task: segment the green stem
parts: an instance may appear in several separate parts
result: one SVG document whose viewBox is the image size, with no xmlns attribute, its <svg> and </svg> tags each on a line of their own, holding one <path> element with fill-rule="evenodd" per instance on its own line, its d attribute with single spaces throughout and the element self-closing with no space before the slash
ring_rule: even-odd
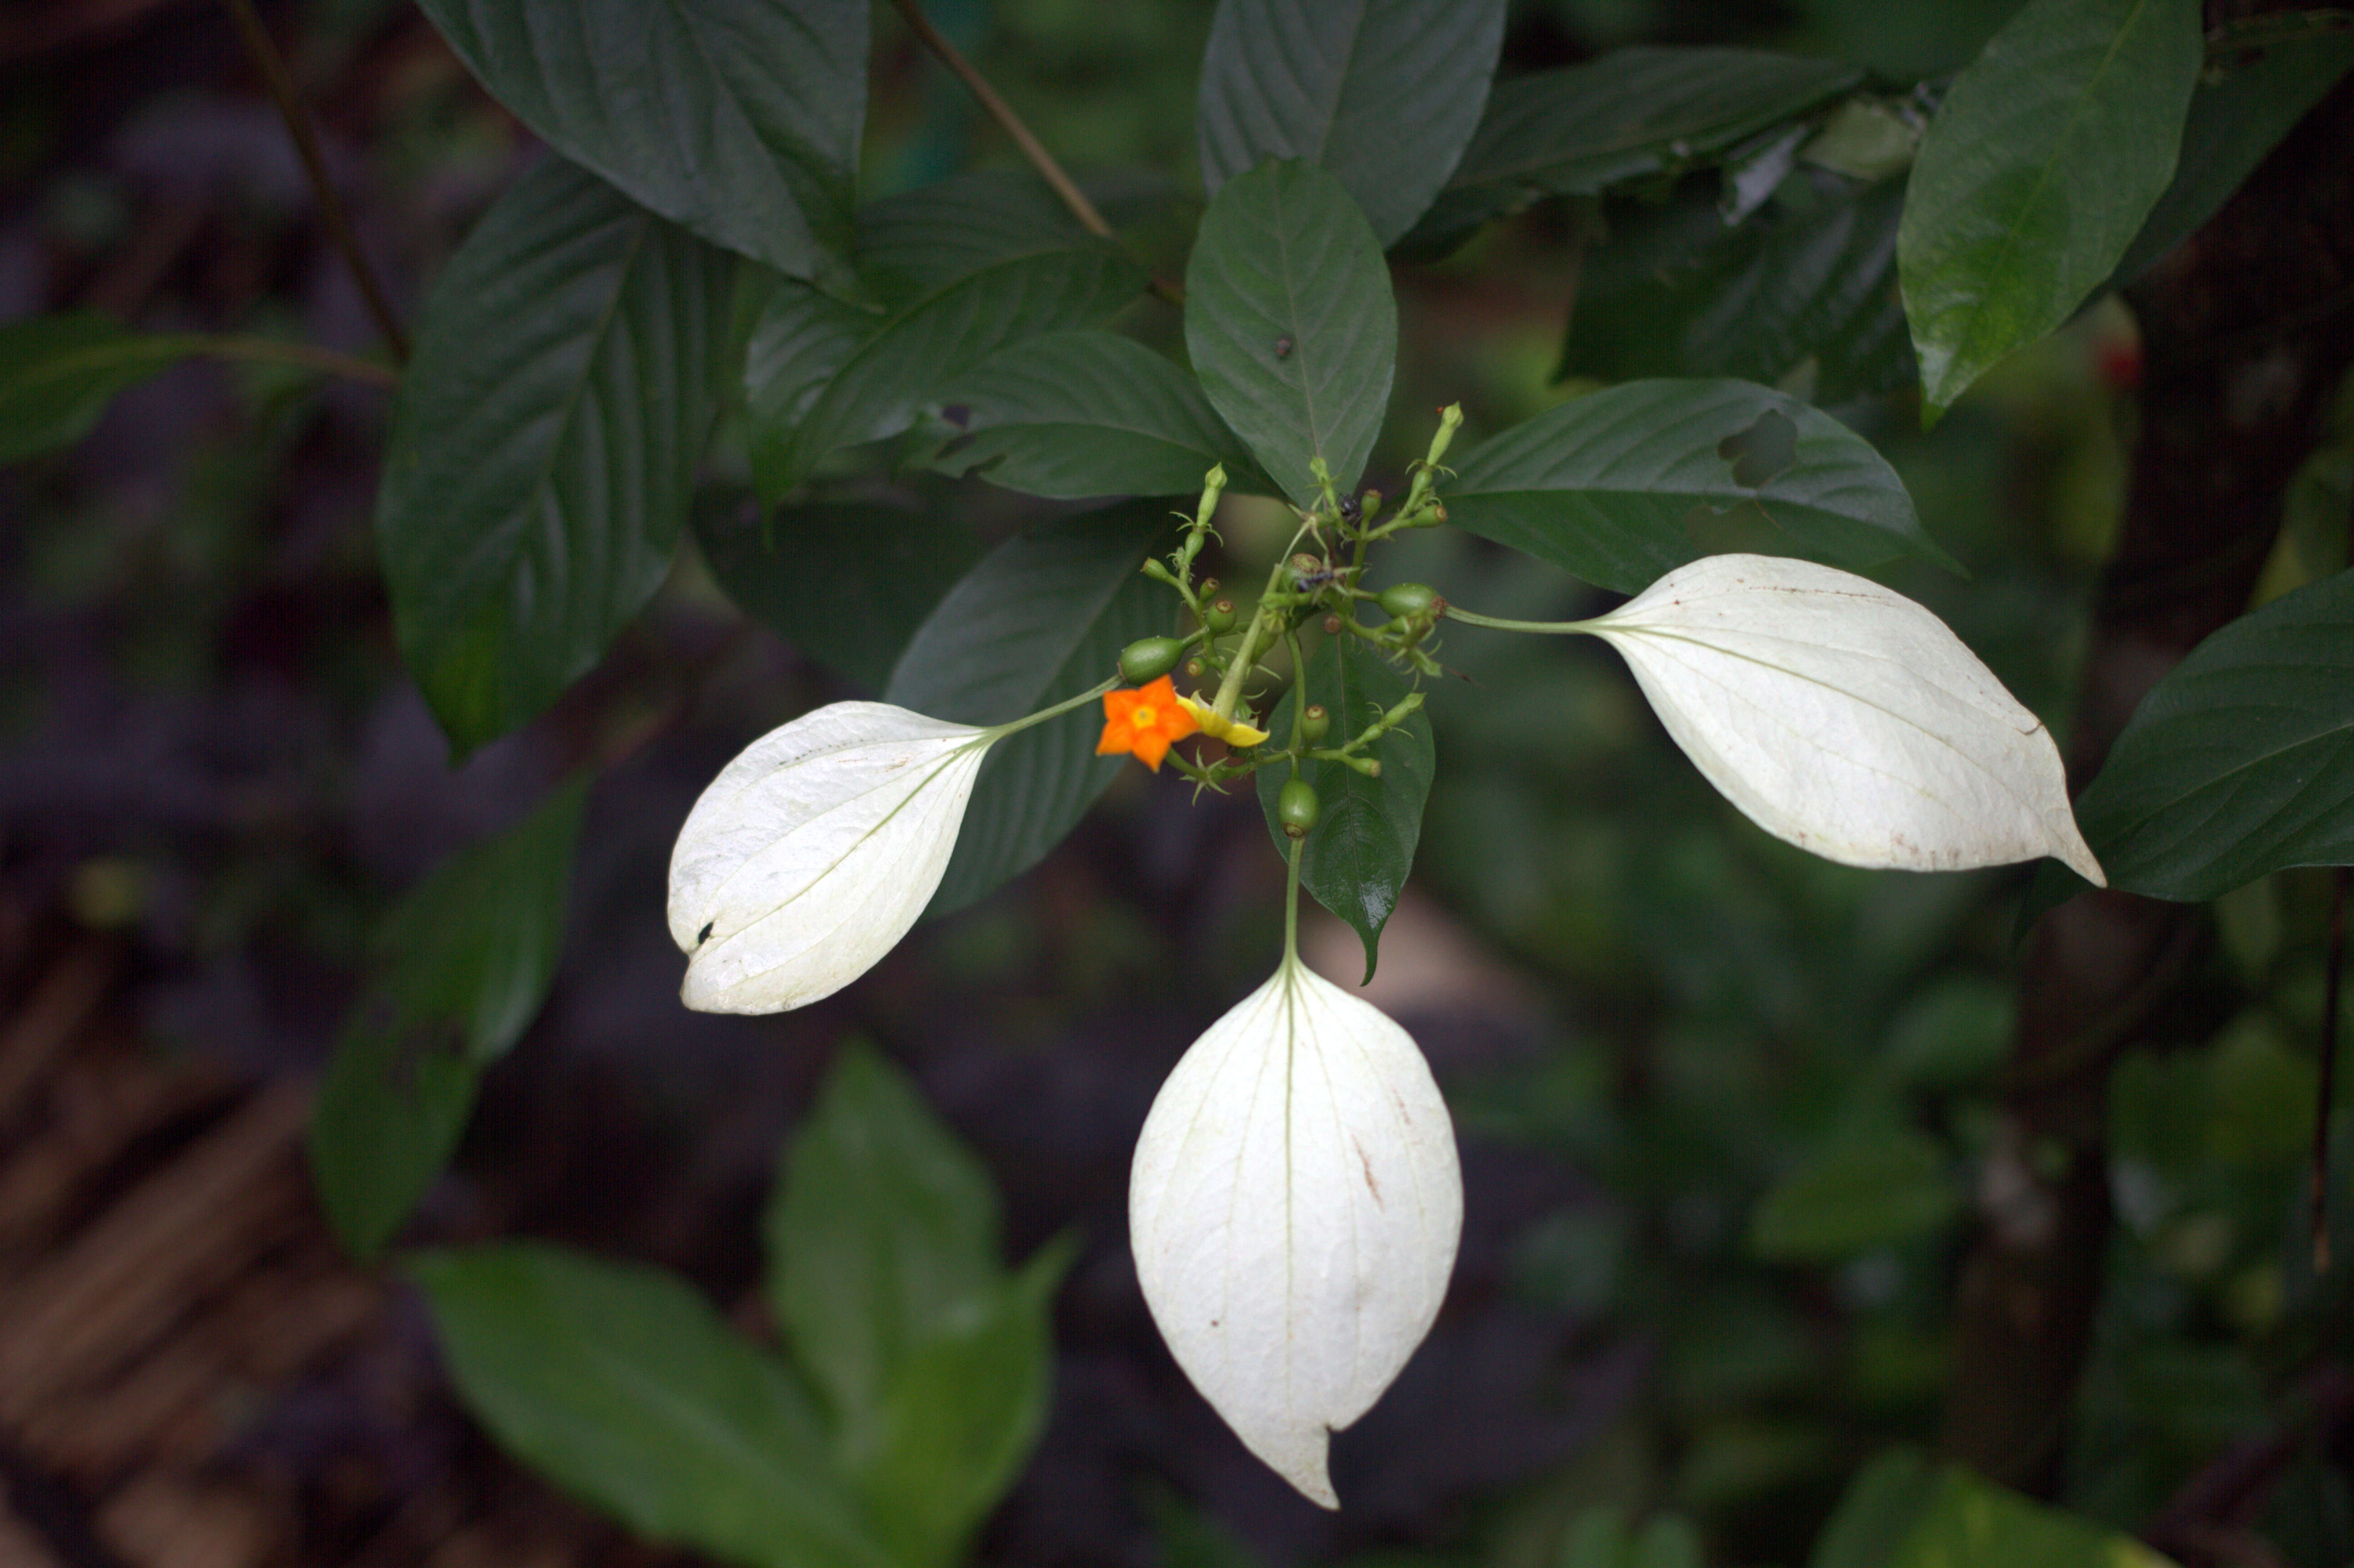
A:
<svg viewBox="0 0 2354 1568">
<path fill-rule="evenodd" d="M 1592 632 L 1596 623 L 1592 620 L 1542 622 L 1490 617 L 1468 611 L 1449 601 L 1444 611 L 1444 618 L 1490 629 L 1549 635 L 1574 635 Z"/>
<path fill-rule="evenodd" d="M 285 364 L 386 387 L 397 387 L 400 378 L 398 372 L 388 366 L 311 344 L 250 336 L 196 335 L 190 339 L 190 351 L 217 358 Z"/>
<path fill-rule="evenodd" d="M 1047 708 L 1003 725 L 989 727 L 982 732 L 991 742 L 1050 720 L 1098 699 L 1120 684 L 1120 678 L 1117 674 L 1096 687 Z"/>
</svg>

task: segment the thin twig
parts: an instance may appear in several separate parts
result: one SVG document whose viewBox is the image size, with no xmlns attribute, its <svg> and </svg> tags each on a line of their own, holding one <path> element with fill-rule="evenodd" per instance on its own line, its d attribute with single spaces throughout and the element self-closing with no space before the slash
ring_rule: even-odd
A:
<svg viewBox="0 0 2354 1568">
<path fill-rule="evenodd" d="M 893 0 L 896 7 L 920 42 L 953 71 L 1016 145 L 1085 228 L 1100 238 L 1116 239 L 1116 232 L 1013 110 L 970 62 L 932 25 L 917 0 Z M 1150 291 L 1169 302 L 1182 305 L 1182 286 L 1157 276 L 1150 280 Z"/>
<path fill-rule="evenodd" d="M 409 354 L 409 344 L 365 255 L 327 174 L 320 144 L 309 117 L 297 98 L 293 81 L 250 0 L 223 0 L 279 111 L 304 166 L 331 238 L 345 260 L 380 333 L 397 363 L 406 363 Z"/>
<path fill-rule="evenodd" d="M 207 335 L 195 340 L 196 351 L 217 358 L 286 364 L 387 388 L 398 386 L 400 378 L 398 371 L 374 362 L 307 344 L 259 337 L 232 335 Z"/>
</svg>

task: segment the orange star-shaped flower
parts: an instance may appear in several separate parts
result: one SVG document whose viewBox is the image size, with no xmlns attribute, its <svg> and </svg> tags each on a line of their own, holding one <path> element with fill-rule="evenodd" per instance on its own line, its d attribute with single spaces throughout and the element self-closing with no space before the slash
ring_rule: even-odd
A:
<svg viewBox="0 0 2354 1568">
<path fill-rule="evenodd" d="M 1109 691 L 1103 697 L 1107 721 L 1097 748 L 1097 755 L 1131 754 L 1157 772 L 1172 743 L 1193 734 L 1201 727 L 1194 717 L 1179 701 L 1171 677 L 1164 675 L 1140 689 Z"/>
</svg>

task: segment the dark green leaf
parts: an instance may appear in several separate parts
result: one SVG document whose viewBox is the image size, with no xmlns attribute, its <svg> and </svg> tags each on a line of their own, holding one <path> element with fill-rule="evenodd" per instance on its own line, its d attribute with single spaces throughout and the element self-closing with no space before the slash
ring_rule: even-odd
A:
<svg viewBox="0 0 2354 1568">
<path fill-rule="evenodd" d="M 665 576 L 716 409 L 715 371 L 726 337 L 733 260 L 571 166 L 552 159 L 522 177 L 482 219 L 434 289 L 395 410 L 377 512 L 378 541 L 404 657 L 461 754 L 532 717 L 591 664 Z"/>
<path fill-rule="evenodd" d="M 1004 723 L 1092 688 L 1114 674 L 1119 650 L 1136 638 L 1169 630 L 1170 599 L 1137 570 L 1146 554 L 1177 527 L 1164 502 L 1143 501 L 1049 523 L 995 549 L 949 593 L 909 644 L 885 693 L 885 700 L 944 720 L 979 724 Z M 1090 705 L 999 741 L 983 765 L 951 861 L 928 913 L 935 916 L 963 907 L 1032 865 L 1067 833 L 1126 760 L 1094 755 L 1103 712 Z"/>
<path fill-rule="evenodd" d="M 1758 1257 L 1788 1260 L 1836 1259 L 1928 1234 L 1952 1221 L 1962 1204 L 1946 1152 L 1935 1140 L 1910 1130 L 1893 1129 L 1863 1140 L 1839 1143 L 1818 1153 L 1768 1191 L 1752 1214 L 1747 1247 Z"/>
<path fill-rule="evenodd" d="M 586 790 L 586 779 L 566 784 L 518 825 L 460 853 L 419 883 L 386 917 L 376 935 L 381 970 L 353 1013 L 322 1079 L 309 1132 L 310 1155 L 323 1206 L 341 1243 L 356 1256 L 369 1257 L 391 1237 L 453 1150 L 470 1113 L 480 1070 L 509 1049 L 541 1009 L 560 951 L 572 864 Z"/>
<path fill-rule="evenodd" d="M 89 432 L 115 395 L 204 350 L 205 339 L 186 334 L 148 334 L 130 332 L 99 312 L 80 311 L 0 323 L 0 465 L 74 442 Z"/>
<path fill-rule="evenodd" d="M 737 1337 L 696 1293 L 661 1271 L 602 1262 L 550 1247 L 517 1244 L 432 1255 L 411 1265 L 431 1307 L 450 1370 L 467 1405 L 509 1452 L 644 1535 L 761 1568 L 896 1568 L 875 1540 L 806 1399 L 781 1363 Z"/>
<path fill-rule="evenodd" d="M 1221 0 L 1212 23 L 1199 91 L 1200 149 L 1205 186 L 1214 194 L 1224 182 L 1268 160 L 1302 159 L 1331 173 L 1355 196 L 1384 246 L 1410 228 L 1448 177 L 1478 124 L 1500 50 L 1506 7 L 1502 0 L 1360 0 L 1311 4 L 1307 0 Z"/>
<path fill-rule="evenodd" d="M 982 171 L 962 175 L 867 204 L 856 215 L 856 263 L 860 280 L 895 310 L 989 267 L 1017 259 L 1090 247 L 1095 241 L 1040 178 L 1006 172 Z"/>
<path fill-rule="evenodd" d="M 975 473 L 1006 488 L 1052 497 L 1195 494 L 1212 465 L 1225 464 L 1232 488 L 1255 489 L 1267 484 L 1247 450 L 1219 418 L 1190 372 L 1132 340 L 1102 331 L 1073 331 L 1034 338 L 1008 349 L 940 392 L 949 422 L 969 432 L 949 441 L 932 465 L 956 474 Z"/>
<path fill-rule="evenodd" d="M 1556 378 L 1577 374 L 1612 382 L 1655 376 L 1733 376 L 1776 386 L 1806 383 L 1813 398 L 1829 405 L 1910 382 L 1915 367 L 1895 279 L 1895 238 L 1904 186 L 1900 179 L 1867 185 L 1824 170 L 1805 170 L 1785 181 L 1776 198 L 1735 228 L 1724 227 L 1714 189 L 1692 191 L 1664 207 L 1633 207 L 1585 262 Z"/>
<path fill-rule="evenodd" d="M 900 1366 L 886 1396 L 870 1448 L 852 1457 L 851 1466 L 900 1563 L 917 1568 L 940 1568 L 961 1558 L 964 1542 L 1018 1476 L 1036 1442 L 1046 1413 L 1052 1358 L 1049 1305 L 1075 1250 L 1066 1243 L 1044 1247 L 1017 1277 L 1002 1282 L 992 1300 L 916 1347 Z"/>
<path fill-rule="evenodd" d="M 1893 1557 L 1884 1560 L 1889 1568 L 2168 1568 L 2168 1560 L 2132 1539 L 2084 1518 L 2044 1507 L 1954 1467 L 1948 1467 L 1913 1533 Z"/>
<path fill-rule="evenodd" d="M 840 448 L 904 430 L 944 387 L 981 366 L 1002 349 L 1029 338 L 1103 321 L 1134 298 L 1144 284 L 1144 273 L 1135 264 L 1100 246 L 1023 256 L 991 264 L 914 300 L 873 330 L 810 395 L 803 413 L 786 429 L 769 422 L 787 403 L 755 387 L 754 472 L 765 497 L 780 500 L 809 475 L 822 460 Z M 815 355 L 796 358 L 796 366 L 819 363 Z"/>
<path fill-rule="evenodd" d="M 872 1453 L 894 1384 L 918 1347 L 981 1320 L 1002 1289 L 996 1192 L 987 1172 L 928 1107 L 909 1082 L 868 1046 L 854 1044 L 842 1052 L 815 1104 L 787 1150 L 766 1221 L 769 1307 L 834 1414 L 848 1454 Z"/>
<path fill-rule="evenodd" d="M 2170 900 L 2207 900 L 2284 866 L 2354 863 L 2354 570 L 2286 595 L 2212 634 L 2150 692 L 2112 748 L 2103 770 L 2075 802 L 2078 821 L 2114 887 Z"/>
<path fill-rule="evenodd" d="M 1499 83 L 1447 191 L 1418 233 L 1460 232 L 1542 196 L 1583 195 L 1711 162 L 1758 133 L 1808 112 L 1860 85 L 1863 73 L 1844 64 L 1750 50 L 1644 47 L 1617 50 L 1589 63 Z"/>
<path fill-rule="evenodd" d="M 1632 382 L 1573 400 L 1496 436 L 1466 456 L 1443 491 L 1452 521 L 1469 531 L 1525 551 L 1600 586 L 1631 594 L 1698 554 L 1687 522 L 1692 514 L 1752 502 L 1787 535 L 1794 554 L 1821 555 L 1843 566 L 1868 566 L 1907 551 L 1951 567 L 1952 559 L 1924 534 L 1901 480 L 1869 444 L 1825 414 L 1765 387 L 1740 381 L 1657 381 Z"/>
<path fill-rule="evenodd" d="M 1381 762 L 1381 776 L 1372 779 L 1336 761 L 1306 759 L 1299 775 L 1316 789 L 1321 804 L 1321 819 L 1302 842 L 1301 883 L 1324 906 L 1357 930 L 1365 949 L 1365 982 L 1374 972 L 1379 938 L 1410 869 L 1435 769 L 1435 748 L 1428 719 L 1418 715 L 1373 743 L 1369 752 Z M 1408 694 L 1407 683 L 1360 638 L 1332 637 L 1310 658 L 1306 673 L 1307 702 L 1324 706 L 1331 719 L 1326 745 L 1336 746 L 1352 738 Z M 1258 793 L 1278 852 L 1288 854 L 1289 843 L 1276 815 L 1277 798 L 1289 770 L 1271 766 L 1257 773 Z M 1289 700 L 1266 722 L 1278 740 L 1288 734 L 1292 710 Z"/>
<path fill-rule="evenodd" d="M 1320 493 L 1310 470 L 1310 458 L 1322 457 L 1337 487 L 1353 486 L 1363 467 L 1385 412 L 1396 351 L 1396 314 L 1385 262 L 1356 202 L 1335 178 L 1306 164 L 1286 161 L 1234 177 L 1219 189 L 1203 220 L 1187 269 L 1185 325 L 1188 351 L 1210 400 L 1296 503 L 1312 507 Z"/>
<path fill-rule="evenodd" d="M 769 511 L 748 497 L 699 506 L 695 524 L 714 575 L 738 608 L 807 654 L 874 690 L 882 690 L 911 636 L 979 554 L 972 535 L 940 512 L 856 503 L 817 504 Z"/>
<path fill-rule="evenodd" d="M 754 322 L 746 345 L 745 383 L 748 440 L 755 472 L 786 472 L 790 463 L 794 435 L 820 395 L 857 350 L 881 331 L 885 318 L 792 279 L 777 283 Z M 886 427 L 867 432 L 874 438 L 890 433 Z"/>
<path fill-rule="evenodd" d="M 823 249 L 846 249 L 859 138 L 864 125 L 869 29 L 864 0 L 419 0 L 424 10 L 490 92 L 567 157 L 605 177 L 641 203 L 724 247 L 765 260 L 791 276 L 812 276 Z"/>
<path fill-rule="evenodd" d="M 1897 1447 L 1877 1456 L 1855 1477 L 1817 1541 L 1808 1568 L 1884 1568 L 1911 1534 L 1938 1490 L 1939 1475 L 1916 1451 Z"/>
<path fill-rule="evenodd" d="M 2354 65 L 2354 35 L 2317 37 L 2267 50 L 2256 60 L 2235 63 L 2220 80 L 2202 80 L 2190 101 L 2174 176 L 2115 268 L 2112 286 L 2127 284 L 2212 217 L 2283 137 Z"/>
<path fill-rule="evenodd" d="M 2115 267 L 2173 176 L 2186 113 L 2204 58 L 2199 0 L 2030 0 L 1955 82 L 1918 150 L 1899 237 L 1899 266 L 1929 414 L 1946 408 L 1994 363 L 2060 325 Z"/>
</svg>

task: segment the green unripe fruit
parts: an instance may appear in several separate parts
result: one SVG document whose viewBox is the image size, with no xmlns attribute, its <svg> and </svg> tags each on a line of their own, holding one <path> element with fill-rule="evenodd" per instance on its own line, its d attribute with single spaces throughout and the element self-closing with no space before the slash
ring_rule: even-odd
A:
<svg viewBox="0 0 2354 1568">
<path fill-rule="evenodd" d="M 1383 610 L 1396 620 L 1416 619 L 1428 615 L 1443 606 L 1444 602 L 1435 589 L 1427 585 L 1416 583 L 1405 583 L 1392 586 L 1379 594 L 1378 602 Z"/>
<path fill-rule="evenodd" d="M 1187 660 L 1183 667 L 1183 672 L 1190 680 L 1200 680 L 1205 673 L 1206 667 L 1203 659 L 1197 657 Z"/>
<path fill-rule="evenodd" d="M 1303 737 L 1311 743 L 1321 741 L 1329 731 L 1330 720 L 1328 711 L 1320 705 L 1311 705 L 1305 709 L 1300 721 L 1300 732 Z"/>
<path fill-rule="evenodd" d="M 1222 599 L 1211 604 L 1204 615 L 1204 623 L 1214 635 L 1223 635 L 1233 629 L 1237 620 L 1237 609 L 1231 599 Z"/>
<path fill-rule="evenodd" d="M 1184 655 L 1185 644 L 1173 637 L 1151 637 L 1135 641 L 1124 649 L 1118 659 L 1120 677 L 1130 685 L 1140 685 L 1171 673 Z"/>
<path fill-rule="evenodd" d="M 1304 838 L 1316 825 L 1320 817 L 1320 800 L 1315 789 L 1306 779 L 1295 777 L 1286 781 L 1278 794 L 1277 804 L 1277 818 L 1286 836 L 1295 840 Z"/>
</svg>

